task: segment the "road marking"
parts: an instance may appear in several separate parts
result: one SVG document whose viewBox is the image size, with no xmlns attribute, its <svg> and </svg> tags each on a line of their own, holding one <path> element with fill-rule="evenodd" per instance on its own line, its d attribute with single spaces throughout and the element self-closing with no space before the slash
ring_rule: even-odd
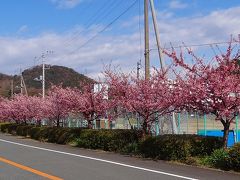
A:
<svg viewBox="0 0 240 180">
<path fill-rule="evenodd" d="M 6 159 L 1 157 L 0 156 L 0 161 L 13 166 L 23 170 L 26 171 L 36 174 L 43 177 L 47 178 L 51 180 L 64 180 L 60 178 L 55 176 L 50 175 L 34 169 L 23 165 L 17 163 Z"/>
<path fill-rule="evenodd" d="M 165 175 L 179 178 L 183 179 L 192 180 L 198 180 L 198 179 L 185 176 L 177 175 L 178 174 L 169 173 L 161 171 L 146 168 L 130 165 L 113 161 L 101 159 L 99 158 L 95 158 L 87 156 L 70 153 L 66 152 L 60 151 L 44 148 L 39 147 L 35 146 L 28 145 L 15 142 L 2 139 L 0 139 L 0 141 L 7 143 L 13 144 L 16 145 L 30 148 L 35 149 L 51 152 L 72 156 L 87 159 L 103 162 L 107 163 L 131 168 L 144 171 L 160 174 L 161 174 Z"/>
</svg>

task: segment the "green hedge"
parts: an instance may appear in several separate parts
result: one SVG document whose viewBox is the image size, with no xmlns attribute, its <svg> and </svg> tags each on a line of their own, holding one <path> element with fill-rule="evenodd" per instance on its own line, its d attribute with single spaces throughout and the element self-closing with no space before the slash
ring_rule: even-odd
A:
<svg viewBox="0 0 240 180">
<path fill-rule="evenodd" d="M 118 129 L 112 130 L 97 130 L 89 129 L 71 128 L 51 127 L 17 124 L 1 124 L 1 131 L 19 135 L 22 136 L 26 136 L 36 140 L 45 141 L 53 143 L 64 144 L 74 141 L 76 146 L 85 148 L 94 149 L 101 149 L 106 151 L 110 151 L 119 152 L 130 154 L 140 155 L 144 157 L 156 159 L 169 160 L 193 161 L 191 157 L 211 155 L 215 150 L 222 147 L 222 138 L 214 137 L 209 137 L 193 135 L 163 135 L 155 137 L 148 137 L 143 141 L 141 131 L 133 130 L 122 130 Z M 240 160 L 236 158 L 231 164 L 235 164 Z M 231 156 L 235 157 L 234 151 L 232 151 Z"/>
<path fill-rule="evenodd" d="M 3 123 L 5 124 L 1 124 L 1 131 L 5 133 L 16 134 L 16 130 L 19 125 L 20 124 L 7 123 Z"/>
<path fill-rule="evenodd" d="M 0 126 L 1 132 L 6 133 L 8 133 L 16 135 L 29 137 L 33 139 L 44 141 L 48 142 L 61 144 L 65 144 L 80 136 L 80 133 L 82 129 L 78 128 L 67 128 L 47 127 L 42 127 L 33 125 L 19 124 L 3 123 L 5 124 L 0 124 Z"/>
<path fill-rule="evenodd" d="M 64 144 L 74 141 L 76 146 L 91 149 L 101 149 L 107 151 L 121 152 L 124 153 L 138 155 L 149 158 L 167 160 L 177 160 L 189 164 L 201 164 L 225 170 L 231 170 L 240 171 L 240 143 L 236 144 L 231 148 L 227 150 L 221 149 L 222 145 L 222 138 L 216 137 L 211 137 L 192 135 L 163 135 L 155 137 L 147 137 L 144 141 L 140 131 L 132 130 L 122 130 L 118 129 L 114 130 L 99 130 L 75 128 L 68 128 L 39 126 L 22 124 L 1 123 L 0 128 L 1 132 L 14 134 L 29 137 L 36 140 L 45 141 L 53 143 Z M 199 159 L 200 163 L 197 163 Z"/>
<path fill-rule="evenodd" d="M 129 153 L 133 153 L 137 152 L 139 140 L 141 139 L 141 132 L 133 130 L 98 130 L 75 128 L 49 127 L 41 127 L 30 125 L 6 124 L 1 125 L 1 131 L 6 133 L 10 133 L 22 136 L 26 136 L 37 140 L 61 144 L 65 144 L 71 141 L 75 140 L 77 146 L 80 147 L 92 149 L 101 149 L 107 151 L 124 152 Z"/>
<path fill-rule="evenodd" d="M 222 139 L 215 137 L 208 137 L 193 135 L 165 135 L 154 137 L 148 137 L 146 140 L 142 141 L 141 131 L 131 130 L 123 130 L 119 129 L 113 130 L 98 130 L 88 129 L 72 128 L 50 127 L 19 124 L 1 124 L 1 131 L 19 135 L 22 136 L 27 136 L 37 140 L 45 141 L 53 143 L 64 144 L 74 140 L 79 148 L 80 147 L 92 149 L 101 149 L 107 151 L 123 152 L 128 153 L 139 154 L 144 157 L 148 157 L 156 159 L 171 160 L 183 160 L 189 157 L 209 155 L 216 149 L 219 149 L 222 145 Z"/>
<path fill-rule="evenodd" d="M 222 147 L 222 139 L 217 137 L 209 137 L 193 135 L 163 135 L 155 137 L 150 137 L 148 138 L 140 144 L 139 151 L 144 157 L 155 158 L 153 159 L 172 160 L 184 160 L 188 157 L 200 156 L 209 155 L 216 149 L 218 149 Z"/>
<path fill-rule="evenodd" d="M 22 126 L 18 126 L 16 129 L 16 134 L 20 136 L 28 136 L 29 134 L 30 129 L 31 129 L 35 126 L 31 125 L 27 125 L 29 126 L 23 125 Z"/>
<path fill-rule="evenodd" d="M 137 145 L 142 136 L 140 131 L 132 130 L 123 130 L 119 129 L 113 130 L 98 130 L 86 129 L 82 131 L 80 135 L 77 139 L 76 142 L 77 142 L 77 146 L 85 148 L 94 149 L 101 149 L 107 151 L 123 152 L 130 153 L 134 153 L 135 150 L 136 152 Z"/>
<path fill-rule="evenodd" d="M 27 136 L 29 136 L 33 139 L 49 142 L 54 143 L 61 144 L 65 144 L 71 141 L 75 138 L 78 137 L 82 129 L 78 128 L 69 129 L 71 128 L 66 128 L 58 127 L 60 128 L 54 127 L 30 127 L 32 128 L 28 129 Z M 18 135 L 20 135 L 19 133 Z"/>
</svg>

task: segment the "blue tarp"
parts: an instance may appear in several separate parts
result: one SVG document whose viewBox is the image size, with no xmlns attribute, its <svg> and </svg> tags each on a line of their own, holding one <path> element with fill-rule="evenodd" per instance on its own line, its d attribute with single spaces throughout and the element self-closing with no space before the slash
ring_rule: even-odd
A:
<svg viewBox="0 0 240 180">
<path fill-rule="evenodd" d="M 210 136 L 223 137 L 223 131 L 221 130 L 206 130 L 206 136 Z M 231 131 L 229 133 L 228 142 L 227 146 L 230 147 L 234 145 L 235 141 L 234 132 L 236 135 L 236 130 L 235 132 Z M 200 129 L 202 130 L 198 130 L 198 135 L 205 135 L 204 130 Z M 240 129 L 238 132 L 238 142 L 240 142 Z"/>
</svg>

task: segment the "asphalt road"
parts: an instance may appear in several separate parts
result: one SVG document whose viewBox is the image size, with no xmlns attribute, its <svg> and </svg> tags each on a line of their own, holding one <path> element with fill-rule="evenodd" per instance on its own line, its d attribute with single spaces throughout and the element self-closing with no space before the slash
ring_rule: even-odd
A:
<svg viewBox="0 0 240 180">
<path fill-rule="evenodd" d="M 182 165 L 178 165 L 161 161 L 146 160 L 107 152 L 83 149 L 71 147 L 67 145 L 59 145 L 40 142 L 25 138 L 2 134 L 0 134 L 0 180 L 40 180 L 44 179 L 61 180 L 141 180 L 162 180 L 185 179 L 193 180 L 196 179 L 208 180 L 206 179 L 227 180 L 240 180 L 240 174 L 200 168 Z"/>
</svg>

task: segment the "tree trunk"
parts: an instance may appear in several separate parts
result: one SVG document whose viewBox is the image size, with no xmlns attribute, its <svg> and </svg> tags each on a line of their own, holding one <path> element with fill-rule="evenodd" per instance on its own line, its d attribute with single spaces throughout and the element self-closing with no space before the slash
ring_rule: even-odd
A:
<svg viewBox="0 0 240 180">
<path fill-rule="evenodd" d="M 60 127 L 60 120 L 58 118 L 57 123 L 57 127 Z"/>
<path fill-rule="evenodd" d="M 227 147 L 228 138 L 229 132 L 230 122 L 227 121 L 223 123 L 224 128 L 223 143 L 223 148 L 226 149 Z"/>
<path fill-rule="evenodd" d="M 143 140 L 145 140 L 148 132 L 147 131 L 147 123 L 148 122 L 144 121 L 142 126 L 142 130 Z"/>
<path fill-rule="evenodd" d="M 39 122 L 38 120 L 36 124 L 39 126 L 41 126 L 42 122 L 41 124 L 41 120 L 39 120 Z"/>
<path fill-rule="evenodd" d="M 88 129 L 92 129 L 93 128 L 92 121 L 88 121 Z"/>
</svg>

